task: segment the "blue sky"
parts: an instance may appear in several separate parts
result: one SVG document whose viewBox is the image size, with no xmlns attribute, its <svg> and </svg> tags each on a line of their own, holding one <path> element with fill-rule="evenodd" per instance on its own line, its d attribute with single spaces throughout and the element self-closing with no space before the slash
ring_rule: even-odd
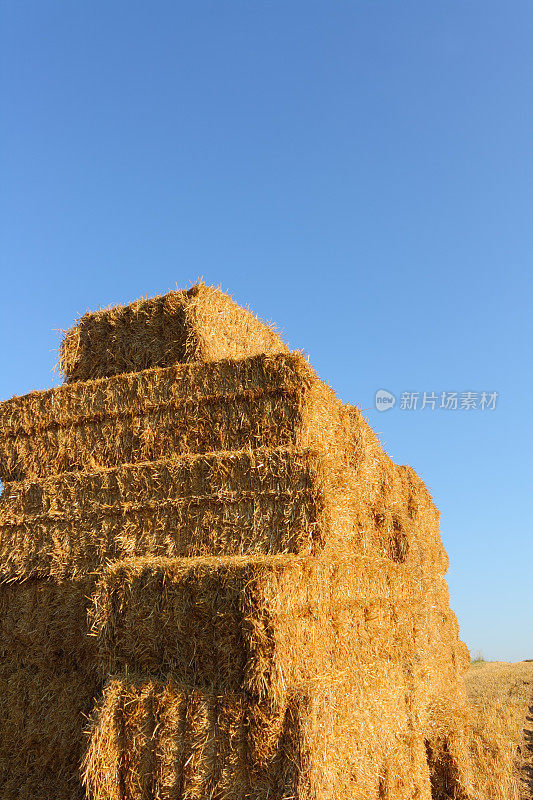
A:
<svg viewBox="0 0 533 800">
<path fill-rule="evenodd" d="M 290 0 L 187 2 L 4 0 L 0 3 L 1 117 L 0 399 L 54 385 L 58 333 L 85 310 L 186 286 L 199 276 L 228 290 L 262 317 L 277 322 L 292 347 L 304 349 L 318 372 L 345 401 L 361 405 L 394 460 L 412 465 L 427 482 L 442 513 L 442 536 L 450 557 L 450 596 L 468 646 L 492 659 L 533 659 L 531 495 L 532 478 L 531 275 L 533 244 L 533 5 L 529 2 L 379 2 Z M 374 408 L 375 391 L 382 388 L 392 392 L 495 391 L 500 395 L 495 410 L 390 410 L 382 414 Z"/>
</svg>

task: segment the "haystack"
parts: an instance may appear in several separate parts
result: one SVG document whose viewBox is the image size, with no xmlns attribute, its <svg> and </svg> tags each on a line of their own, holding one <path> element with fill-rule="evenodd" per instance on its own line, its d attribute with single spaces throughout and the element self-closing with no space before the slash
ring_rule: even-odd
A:
<svg viewBox="0 0 533 800">
<path fill-rule="evenodd" d="M 199 282 L 188 290 L 170 292 L 164 296 L 138 301 L 129 305 L 83 315 L 76 325 L 66 333 L 60 349 L 60 370 L 68 382 L 92 379 L 190 361 L 214 361 L 226 358 L 236 359 L 257 354 L 287 352 L 287 348 L 273 328 L 259 321 L 253 314 L 234 303 L 229 296 L 217 289 Z"/>
<path fill-rule="evenodd" d="M 67 385 L 0 403 L 0 477 L 6 484 L 0 503 L 0 596 L 3 657 L 0 680 L 3 709 L 0 725 L 0 795 L 7 800 L 40 796 L 110 800 L 230 798 L 234 800 L 397 800 L 471 797 L 471 779 L 465 731 L 463 674 L 469 659 L 450 606 L 445 579 L 447 560 L 439 535 L 438 514 L 423 483 L 411 469 L 390 461 L 358 409 L 342 404 L 299 354 L 289 352 L 277 335 L 217 290 L 201 286 L 128 306 L 85 315 L 65 337 L 61 359 Z"/>
</svg>

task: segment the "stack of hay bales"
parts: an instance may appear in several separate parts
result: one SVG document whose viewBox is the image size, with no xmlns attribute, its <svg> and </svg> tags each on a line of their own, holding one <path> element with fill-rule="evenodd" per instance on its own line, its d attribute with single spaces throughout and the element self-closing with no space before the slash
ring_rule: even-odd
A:
<svg viewBox="0 0 533 800">
<path fill-rule="evenodd" d="M 0 677 L 0 794 L 5 800 L 44 796 L 60 800 L 84 796 L 80 778 L 82 756 L 85 791 L 91 800 L 119 800 L 221 798 L 236 800 L 394 800 L 469 797 L 471 786 L 465 738 L 463 673 L 469 660 L 449 604 L 444 576 L 448 563 L 438 533 L 438 514 L 423 483 L 410 468 L 394 465 L 357 409 L 342 404 L 299 354 L 289 352 L 276 334 L 217 290 L 203 286 L 83 317 L 65 337 L 61 362 L 67 385 L 0 403 L 0 476 L 6 485 L 0 503 L 0 555 L 3 658 Z M 87 747 L 82 732 L 88 714 L 91 718 Z"/>
</svg>

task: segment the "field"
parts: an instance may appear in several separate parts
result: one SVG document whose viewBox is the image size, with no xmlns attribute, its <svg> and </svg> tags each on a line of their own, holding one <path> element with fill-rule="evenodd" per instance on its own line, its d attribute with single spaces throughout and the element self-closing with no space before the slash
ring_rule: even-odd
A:
<svg viewBox="0 0 533 800">
<path fill-rule="evenodd" d="M 481 797 L 493 800 L 531 800 L 533 796 L 533 661 L 515 663 L 497 662 L 473 663 L 466 675 L 466 686 L 471 705 L 471 743 L 476 786 Z"/>
</svg>

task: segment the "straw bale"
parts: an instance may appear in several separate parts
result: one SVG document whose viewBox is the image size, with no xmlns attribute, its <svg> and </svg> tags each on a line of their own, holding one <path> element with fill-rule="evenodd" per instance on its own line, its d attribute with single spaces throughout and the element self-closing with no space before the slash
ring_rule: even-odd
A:
<svg viewBox="0 0 533 800">
<path fill-rule="evenodd" d="M 133 672 L 156 675 L 172 673 L 194 686 L 216 686 L 222 691 L 237 691 L 240 687 L 260 699 L 283 697 L 290 688 L 312 680 L 331 678 L 342 671 L 360 670 L 363 664 L 400 663 L 415 657 L 417 621 L 424 612 L 419 594 L 405 581 L 402 568 L 392 562 L 361 557 L 336 563 L 310 557 L 274 556 L 261 558 L 233 557 L 172 559 L 148 558 L 112 563 L 101 578 L 92 609 L 93 633 L 97 638 L 101 673 Z"/>
<path fill-rule="evenodd" d="M 270 354 L 286 352 L 287 348 L 273 328 L 257 319 L 251 312 L 235 304 L 229 296 L 218 289 L 199 283 L 188 290 L 172 291 L 162 296 L 139 300 L 131 304 L 84 314 L 74 327 L 65 333 L 60 350 L 60 370 L 67 381 L 83 381 L 155 367 L 165 367 L 177 362 L 219 360 L 225 358 L 240 358 L 261 353 Z"/>
<path fill-rule="evenodd" d="M 297 754 L 292 751 L 288 728 L 291 721 L 288 715 L 275 711 L 265 712 L 249 703 L 241 693 L 220 695 L 210 690 L 202 691 L 170 679 L 164 682 L 130 678 L 112 678 L 94 715 L 89 747 L 85 762 L 85 782 L 90 800 L 128 800 L 157 797 L 164 799 L 217 797 L 237 800 L 246 798 L 273 797 L 294 796 L 288 780 L 296 770 L 292 760 Z"/>
<path fill-rule="evenodd" d="M 290 354 L 274 334 L 213 289 L 199 288 L 85 316 L 66 336 L 60 359 L 69 385 L 0 403 L 0 479 L 6 483 L 0 502 L 0 581 L 0 627 L 2 655 L 0 682 L 7 707 L 0 737 L 0 786 L 16 797 L 15 780 L 29 796 L 75 797 L 82 742 L 81 720 L 106 680 L 108 684 L 93 713 L 84 771 L 89 800 L 199 800 L 207 797 L 236 800 L 445 800 L 473 800 L 462 677 L 468 657 L 451 610 L 444 576 L 449 565 L 439 534 L 439 516 L 428 490 L 411 468 L 393 464 L 358 408 L 341 404 L 300 355 Z M 23 747 L 11 777 L 6 768 L 16 725 L 23 724 Z M 90 638 L 85 614 L 90 605 Z"/>
<path fill-rule="evenodd" d="M 224 452 L 185 456 L 88 472 L 62 473 L 48 478 L 8 483 L 0 500 L 0 572 L 4 575 L 51 575 L 64 577 L 95 570 L 103 560 L 141 555 L 189 556 L 206 554 L 281 553 L 312 553 L 326 547 L 339 558 L 340 552 L 374 555 L 404 563 L 390 543 L 398 534 L 399 509 L 390 525 L 381 523 L 364 495 L 364 485 L 353 466 L 341 463 L 343 435 L 325 449 L 282 448 Z M 414 535 L 406 521 L 401 530 L 405 540 Z M 338 420 L 337 432 L 343 433 L 342 417 Z M 366 513 L 368 525 L 360 523 Z"/>
<path fill-rule="evenodd" d="M 155 462 L 60 474 L 46 478 L 8 483 L 0 502 L 0 569 L 5 573 L 66 576 L 93 570 L 104 560 L 139 555 L 182 556 L 186 555 L 297 552 L 317 552 L 324 546 L 338 559 L 342 553 L 378 556 L 405 564 L 406 570 L 425 570 L 436 577 L 445 571 L 447 564 L 438 532 L 438 515 L 426 492 L 411 479 L 409 468 L 397 468 L 387 457 L 359 412 L 353 409 L 349 416 L 327 388 L 317 380 L 300 414 L 301 425 L 315 449 L 293 447 L 225 452 L 164 458 Z"/>
<path fill-rule="evenodd" d="M 80 768 L 86 741 L 83 733 L 100 685 L 93 675 L 78 668 L 57 673 L 53 668 L 34 669 L 33 665 L 3 672 L 0 676 L 0 791 L 2 800 L 33 800 L 37 798 L 52 798 L 56 800 L 81 800 L 84 796 L 80 779 Z"/>
<path fill-rule="evenodd" d="M 445 781 L 457 788 L 457 797 L 470 797 L 469 768 L 464 721 L 458 712 L 464 708 L 464 688 L 451 654 L 457 642 L 456 623 L 450 611 L 434 618 L 428 608 L 429 583 L 417 583 L 419 576 L 406 574 L 406 566 L 387 559 L 352 558 L 338 562 L 310 557 L 281 556 L 268 558 L 136 559 L 111 565 L 101 580 L 92 614 L 102 673 L 142 674 L 160 680 L 171 673 L 192 686 L 223 695 L 243 691 L 251 703 L 273 702 L 276 708 L 284 708 L 293 694 L 309 690 L 308 701 L 317 704 L 324 686 L 343 686 L 334 696 L 338 725 L 332 729 L 330 746 L 344 765 L 351 764 L 365 793 L 352 796 L 403 798 L 407 796 L 430 797 L 429 785 Z M 328 780 L 326 766 L 313 764 L 318 772 L 310 779 L 313 788 Z M 343 790 L 350 798 L 352 776 Z M 324 707 L 331 710 L 332 694 Z"/>
<path fill-rule="evenodd" d="M 287 695 L 282 706 L 263 706 L 244 692 L 222 692 L 212 687 L 195 688 L 167 676 L 159 680 L 133 675 L 113 676 L 93 716 L 84 774 L 89 800 L 137 800 L 155 796 L 164 799 L 217 797 L 235 800 L 266 800 L 270 798 L 291 798 L 295 800 L 404 800 L 408 797 L 431 800 L 430 777 L 423 737 L 415 728 L 404 699 L 407 688 L 400 668 L 383 668 L 301 687 Z"/>
<path fill-rule="evenodd" d="M 98 676 L 95 640 L 88 636 L 87 611 L 94 586 L 94 577 L 58 583 L 48 580 L 31 580 L 0 585 L 0 794 L 3 800 L 32 800 L 36 797 L 48 797 L 60 800 L 72 800 L 84 797 L 79 774 L 85 741 L 83 732 L 96 697 L 100 694 L 102 684 Z"/>
<path fill-rule="evenodd" d="M 95 576 L 81 578 L 59 582 L 42 579 L 27 580 L 22 582 L 15 581 L 0 585 L 0 675 L 7 676 L 13 671 L 20 668 L 39 670 L 53 669 L 58 674 L 79 669 L 94 669 L 96 662 L 96 649 L 94 639 L 88 636 L 87 612 L 92 603 L 91 599 L 95 586 Z"/>
<path fill-rule="evenodd" d="M 63 473 L 39 480 L 8 484 L 1 502 L 3 516 L 11 518 L 21 516 L 25 518 L 46 515 L 90 514 L 114 506 L 135 505 L 184 497 L 198 498 L 223 496 L 230 499 L 242 492 L 267 495 L 282 492 L 304 492 L 310 488 L 313 475 L 313 460 L 318 455 L 309 449 L 290 448 L 261 448 L 256 450 L 222 451 L 205 454 L 193 454 L 137 464 L 123 464 L 116 468 L 82 472 Z"/>
<path fill-rule="evenodd" d="M 417 509 L 415 492 L 383 452 L 360 414 L 347 418 L 344 410 L 324 384 L 316 380 L 299 414 L 303 436 L 314 448 L 267 448 L 166 458 L 153 462 L 82 472 L 62 473 L 47 478 L 8 483 L 0 504 L 0 564 L 4 573 L 46 574 L 49 565 L 53 575 L 77 574 L 94 568 L 105 559 L 149 554 L 170 556 L 237 553 L 312 552 L 326 546 L 339 557 L 340 551 L 381 556 L 415 569 L 428 568 L 442 572 L 442 546 L 438 533 L 438 516 L 422 529 L 414 515 Z"/>
<path fill-rule="evenodd" d="M 37 481 L 8 484 L 0 501 L 0 575 L 51 575 L 64 577 L 94 571 L 106 560 L 141 555 L 188 556 L 206 554 L 312 552 L 328 534 L 328 520 L 324 518 L 324 507 L 328 500 L 326 471 L 315 452 L 307 450 L 278 448 L 188 456 L 91 472 L 66 473 Z"/>
<path fill-rule="evenodd" d="M 102 468 L 172 457 L 178 454 L 277 446 L 321 447 L 334 442 L 342 418 L 341 407 L 332 390 L 320 381 L 302 356 L 292 355 L 258 356 L 242 360 L 179 365 L 101 380 L 76 383 L 43 392 L 36 392 L 0 403 L 0 479 L 4 482 L 33 479 L 62 472 Z"/>
<path fill-rule="evenodd" d="M 399 563 L 405 563 L 406 568 L 419 569 L 432 573 L 437 580 L 447 572 L 448 560 L 439 535 L 439 514 L 425 485 L 410 467 L 396 465 L 384 451 L 381 444 L 358 408 L 348 405 L 343 405 L 343 414 L 347 422 L 349 433 L 347 441 L 342 439 L 342 447 L 346 448 L 347 469 L 345 473 L 349 502 L 356 520 L 357 537 L 368 544 L 362 550 L 368 551 L 372 550 Z"/>
<path fill-rule="evenodd" d="M 462 682 L 455 686 L 451 683 L 444 686 L 439 696 L 433 700 L 427 710 L 427 722 L 425 732 L 425 742 L 428 764 L 430 769 L 432 796 L 436 800 L 478 800 L 473 782 L 474 778 L 469 750 L 468 728 L 469 723 L 464 685 Z M 489 800 L 483 797 L 479 800 Z"/>
</svg>

